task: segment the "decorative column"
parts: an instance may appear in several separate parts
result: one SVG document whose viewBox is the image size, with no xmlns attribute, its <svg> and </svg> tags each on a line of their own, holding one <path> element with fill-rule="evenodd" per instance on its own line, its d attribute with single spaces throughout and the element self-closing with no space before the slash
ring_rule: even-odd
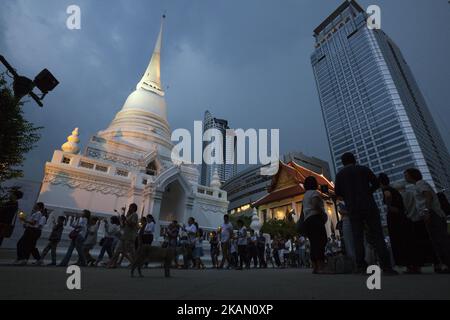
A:
<svg viewBox="0 0 450 320">
<path fill-rule="evenodd" d="M 155 226 L 155 240 L 159 242 L 159 237 L 161 236 L 160 231 L 160 213 L 163 195 L 163 192 L 159 190 L 155 190 L 154 197 L 153 196 L 152 214 L 154 218 L 156 223 Z"/>
<path fill-rule="evenodd" d="M 250 226 L 251 229 L 255 231 L 255 234 L 259 235 L 260 230 L 262 226 L 262 225 L 259 218 L 258 213 L 256 208 L 253 208 L 253 212 L 252 219 Z"/>
</svg>

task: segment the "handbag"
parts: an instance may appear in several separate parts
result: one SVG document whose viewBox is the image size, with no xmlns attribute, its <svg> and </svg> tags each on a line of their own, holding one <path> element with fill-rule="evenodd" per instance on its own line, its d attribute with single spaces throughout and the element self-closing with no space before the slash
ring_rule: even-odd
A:
<svg viewBox="0 0 450 320">
<path fill-rule="evenodd" d="M 297 231 L 299 234 L 300 235 L 304 235 L 306 234 L 305 219 L 304 214 L 303 207 L 302 205 L 301 213 L 296 225 Z"/>
<path fill-rule="evenodd" d="M 80 233 L 81 229 L 77 228 L 76 228 L 69 233 L 69 238 L 72 240 L 78 239 L 77 238 Z"/>
</svg>

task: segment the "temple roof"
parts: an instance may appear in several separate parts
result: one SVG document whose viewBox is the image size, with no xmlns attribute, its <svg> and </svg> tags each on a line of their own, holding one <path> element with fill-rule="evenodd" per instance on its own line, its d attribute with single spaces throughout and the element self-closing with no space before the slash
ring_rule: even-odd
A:
<svg viewBox="0 0 450 320">
<path fill-rule="evenodd" d="M 269 193 L 253 203 L 252 206 L 256 207 L 265 204 L 304 194 L 305 190 L 303 186 L 305 179 L 310 176 L 314 176 L 320 186 L 324 185 L 328 187 L 329 193 L 334 193 L 334 184 L 322 175 L 308 169 L 293 162 L 285 163 L 280 160 L 279 169 L 276 175 L 273 176 L 271 184 L 268 189 Z"/>
</svg>

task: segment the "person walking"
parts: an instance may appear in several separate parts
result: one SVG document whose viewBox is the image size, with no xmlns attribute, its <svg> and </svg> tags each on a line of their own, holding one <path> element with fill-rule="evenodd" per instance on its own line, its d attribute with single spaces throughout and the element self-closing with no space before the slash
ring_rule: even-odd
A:
<svg viewBox="0 0 450 320">
<path fill-rule="evenodd" d="M 188 225 L 184 228 L 187 234 L 188 241 L 188 245 L 187 249 L 186 258 L 184 262 L 184 266 L 185 268 L 189 268 L 190 263 L 192 262 L 192 266 L 195 267 L 196 266 L 196 262 L 194 257 L 194 253 L 195 247 L 198 228 L 198 225 L 193 217 L 188 218 Z"/>
<path fill-rule="evenodd" d="M 249 258 L 247 250 L 248 246 L 248 242 L 247 229 L 245 228 L 243 220 L 239 219 L 237 222 L 238 231 L 237 234 L 237 241 L 239 260 L 239 264 L 238 264 L 236 269 L 242 270 L 244 265 L 248 270 L 249 266 Z"/>
<path fill-rule="evenodd" d="M 447 229 L 446 216 L 442 210 L 436 193 L 428 182 L 424 181 L 420 170 L 411 167 L 404 172 L 405 180 L 409 183 L 414 184 L 416 189 L 415 196 L 416 205 L 419 216 L 423 219 L 435 253 L 440 262 L 446 266 L 446 270 L 439 267 L 435 268 L 435 271 L 439 273 L 450 273 L 450 240 Z"/>
<path fill-rule="evenodd" d="M 43 202 L 39 202 L 34 205 L 32 216 L 26 218 L 21 216 L 18 218 L 22 221 L 24 228 L 24 232 L 22 236 L 17 243 L 17 259 L 15 263 L 17 265 L 27 265 L 28 261 L 30 255 L 35 246 L 37 240 L 40 235 L 40 224 L 42 221 L 43 212 L 45 208 Z"/>
<path fill-rule="evenodd" d="M 95 263 L 96 267 L 97 265 L 102 262 L 105 253 L 107 253 L 110 259 L 112 259 L 114 253 L 114 249 L 119 240 L 121 236 L 120 229 L 120 219 L 116 216 L 111 216 L 109 222 L 105 218 L 104 223 L 105 236 L 103 239 L 102 247 L 99 255 Z"/>
<path fill-rule="evenodd" d="M 265 260 L 265 247 L 266 239 L 262 233 L 260 232 L 257 237 L 257 252 L 259 264 L 260 269 L 261 268 L 267 268 L 267 264 Z"/>
<path fill-rule="evenodd" d="M 51 251 L 51 257 L 52 261 L 47 265 L 52 266 L 56 266 L 57 247 L 61 239 L 64 228 L 64 225 L 66 220 L 65 216 L 59 216 L 53 226 L 52 231 L 49 237 L 49 241 L 47 245 L 43 250 L 40 257 L 39 264 L 42 264 L 45 258 L 49 251 Z"/>
<path fill-rule="evenodd" d="M 270 262 L 272 266 L 272 268 L 275 268 L 274 262 L 272 256 L 272 250 L 269 243 L 267 243 L 265 249 L 265 257 L 266 265 L 267 267 Z"/>
<path fill-rule="evenodd" d="M 379 183 L 377 178 L 371 170 L 365 166 L 357 165 L 355 157 L 352 153 L 345 153 L 341 158 L 342 163 L 345 167 L 340 170 L 336 176 L 335 193 L 339 200 L 343 200 L 348 210 L 351 224 L 355 250 L 356 272 L 366 274 L 367 263 L 365 260 L 364 235 L 364 228 L 366 225 L 367 231 L 367 235 L 373 243 L 376 252 L 379 258 L 382 270 L 385 275 L 393 275 L 398 274 L 392 267 L 390 256 L 385 243 L 381 223 L 380 213 L 374 199 L 373 194 L 379 187 Z"/>
<path fill-rule="evenodd" d="M 307 267 L 306 254 L 306 240 L 304 236 L 300 236 L 298 240 L 299 256 L 299 267 L 301 268 L 305 268 Z"/>
<path fill-rule="evenodd" d="M 26 258 L 28 261 L 30 255 L 32 255 L 35 260 L 34 265 L 40 265 L 42 262 L 41 258 L 40 253 L 37 247 L 37 243 L 40 238 L 42 234 L 42 231 L 46 224 L 49 216 L 47 209 L 46 210 L 45 206 L 42 212 L 42 215 L 39 221 L 37 230 L 33 239 L 33 243 L 30 244 L 31 248 L 29 255 Z"/>
<path fill-rule="evenodd" d="M 144 229 L 144 237 L 147 237 L 147 241 L 146 242 L 151 245 L 154 239 L 155 229 L 156 224 L 155 221 L 154 217 L 150 214 L 148 216 L 147 214 L 146 223 Z"/>
<path fill-rule="evenodd" d="M 231 238 L 233 235 L 233 226 L 229 220 L 229 215 L 225 214 L 223 220 L 224 218 L 224 222 L 222 225 L 220 229 L 220 239 L 221 245 L 222 259 L 219 268 L 223 268 L 226 260 L 230 268 L 232 264 L 230 256 L 230 242 Z"/>
<path fill-rule="evenodd" d="M 210 235 L 209 244 L 210 242 L 210 252 L 212 263 L 212 268 L 217 268 L 219 265 L 218 258 L 220 251 L 219 244 L 219 240 L 216 231 L 212 231 Z"/>
<path fill-rule="evenodd" d="M 110 268 L 116 268 L 120 255 L 126 258 L 131 264 L 134 260 L 135 252 L 135 241 L 137 236 L 137 232 L 139 227 L 139 217 L 137 213 L 137 205 L 133 202 L 129 207 L 127 214 L 123 217 L 121 222 L 122 230 L 122 235 L 119 243 L 112 259 L 108 266 Z"/>
<path fill-rule="evenodd" d="M 324 202 L 318 190 L 318 183 L 314 176 L 310 176 L 305 179 L 304 184 L 305 192 L 302 205 L 303 209 L 305 228 L 306 234 L 310 241 L 311 247 L 311 258 L 314 274 L 320 274 L 324 273 L 325 253 L 325 248 L 327 244 L 327 238 L 325 224 L 327 221 L 327 216 L 324 207 Z"/>
<path fill-rule="evenodd" d="M 91 217 L 91 218 L 88 223 L 87 233 L 85 239 L 83 243 L 83 251 L 87 266 L 93 266 L 95 263 L 96 259 L 94 259 L 90 253 L 90 251 L 94 248 L 97 243 L 97 238 L 100 221 L 101 220 L 97 217 Z"/>
<path fill-rule="evenodd" d="M 378 177 L 383 193 L 383 201 L 387 208 L 387 224 L 389 235 L 389 241 L 393 256 L 394 262 L 397 266 L 403 266 L 407 267 L 406 274 L 415 274 L 420 273 L 420 265 L 415 265 L 413 256 L 415 248 L 412 244 L 414 243 L 413 228 L 412 221 L 408 219 L 405 208 L 403 198 L 399 191 L 391 186 L 389 177 L 382 172 Z"/>
<path fill-rule="evenodd" d="M 248 239 L 247 246 L 248 261 L 249 267 L 251 264 L 253 260 L 253 264 L 254 268 L 258 268 L 258 263 L 257 244 L 257 237 L 255 234 L 254 230 L 250 229 L 250 235 Z"/>
<path fill-rule="evenodd" d="M 166 231 L 166 235 L 168 244 L 168 247 L 171 248 L 175 249 L 179 246 L 178 238 L 180 230 L 180 226 L 176 220 L 173 220 L 168 226 Z M 174 255 L 174 260 L 175 268 L 179 268 L 178 259 L 178 255 Z"/>
<path fill-rule="evenodd" d="M 199 228 L 196 234 L 194 243 L 193 256 L 195 263 L 195 268 L 198 269 L 205 269 L 205 266 L 201 259 L 204 255 L 203 250 L 203 230 Z"/>
<path fill-rule="evenodd" d="M 88 210 L 83 210 L 82 216 L 78 218 L 75 222 L 72 222 L 72 226 L 73 230 L 70 232 L 69 237 L 71 240 L 71 242 L 65 256 L 61 262 L 60 262 L 59 266 L 67 266 L 69 263 L 74 249 L 76 249 L 78 256 L 78 266 L 86 266 L 86 262 L 83 249 L 83 244 L 87 234 L 88 224 L 92 213 Z"/>
</svg>

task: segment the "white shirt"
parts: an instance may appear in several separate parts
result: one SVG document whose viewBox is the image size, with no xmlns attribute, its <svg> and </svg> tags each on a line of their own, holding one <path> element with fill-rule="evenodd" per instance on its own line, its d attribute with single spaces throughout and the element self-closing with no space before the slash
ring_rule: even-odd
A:
<svg viewBox="0 0 450 320">
<path fill-rule="evenodd" d="M 42 215 L 39 221 L 38 226 L 39 229 L 43 229 L 43 228 L 46 224 L 47 223 L 47 219 L 46 216 Z"/>
<path fill-rule="evenodd" d="M 304 195 L 302 206 L 303 205 L 304 220 L 305 219 L 306 220 L 312 216 L 318 214 L 322 214 L 324 211 L 324 204 L 320 194 L 317 190 L 307 190 Z M 313 199 L 315 198 L 319 198 L 320 200 L 320 208 L 318 209 L 313 207 Z"/>
<path fill-rule="evenodd" d="M 106 225 L 105 223 L 105 232 L 107 237 L 110 237 L 118 239 L 120 236 L 120 227 L 119 225 L 107 223 Z"/>
<path fill-rule="evenodd" d="M 197 231 L 197 228 L 195 224 L 192 224 L 185 227 L 185 231 L 187 232 L 190 243 L 195 243 L 196 236 L 195 235 Z"/>
<path fill-rule="evenodd" d="M 415 186 L 416 190 L 415 196 L 417 209 L 420 215 L 423 216 L 426 214 L 426 199 L 423 193 L 427 191 L 432 193 L 432 198 L 431 209 L 439 216 L 443 218 L 447 217 L 441 208 L 439 201 L 436 194 L 431 186 L 424 180 L 417 181 Z"/>
<path fill-rule="evenodd" d="M 417 209 L 415 197 L 416 188 L 415 185 L 409 184 L 407 184 L 404 189 L 401 193 L 405 208 L 407 217 L 414 222 L 420 221 L 422 218 Z"/>
<path fill-rule="evenodd" d="M 154 234 L 155 230 L 155 224 L 154 222 L 150 222 L 145 225 L 144 232 L 146 234 Z"/>
<path fill-rule="evenodd" d="M 245 227 L 243 226 L 242 228 L 238 230 L 238 237 L 237 244 L 240 245 L 247 245 L 248 241 L 247 240 L 247 231 Z"/>
<path fill-rule="evenodd" d="M 225 242 L 229 240 L 231 235 L 233 232 L 233 227 L 231 223 L 229 221 L 228 223 L 224 223 L 221 228 L 221 242 Z"/>
<path fill-rule="evenodd" d="M 302 235 L 299 239 L 299 244 L 300 242 L 299 248 L 301 249 L 305 249 L 306 240 L 305 239 Z"/>
<path fill-rule="evenodd" d="M 88 219 L 84 217 L 80 217 L 77 224 L 73 225 L 74 228 L 80 228 L 80 230 L 79 234 L 83 236 L 84 237 L 86 237 L 87 233 L 88 223 Z"/>
<path fill-rule="evenodd" d="M 40 227 L 40 222 L 42 217 L 42 213 L 39 211 L 35 211 L 30 217 L 30 218 L 25 221 L 25 225 L 26 227 L 39 229 Z"/>
</svg>

